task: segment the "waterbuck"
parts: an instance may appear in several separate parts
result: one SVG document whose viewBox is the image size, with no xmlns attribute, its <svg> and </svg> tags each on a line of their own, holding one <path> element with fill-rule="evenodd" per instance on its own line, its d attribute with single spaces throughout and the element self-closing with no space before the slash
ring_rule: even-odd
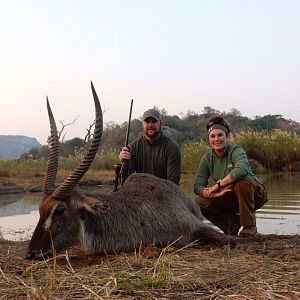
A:
<svg viewBox="0 0 300 300">
<path fill-rule="evenodd" d="M 109 194 L 102 194 L 92 195 L 75 190 L 76 186 L 90 166 L 97 152 L 101 139 L 103 124 L 101 106 L 92 82 L 91 84 L 96 113 L 95 127 L 93 137 L 85 156 L 80 164 L 59 187 L 55 188 L 56 177 L 58 162 L 58 139 L 55 121 L 47 98 L 47 106 L 51 130 L 49 159 L 43 182 L 41 200 L 39 210 L 40 218 L 29 244 L 26 258 L 31 259 L 39 259 L 51 254 L 54 247 L 57 251 L 79 244 L 86 253 L 114 253 L 133 250 L 150 245 L 162 247 L 172 243 L 177 247 L 181 247 L 195 241 L 206 244 L 212 244 L 220 246 L 235 242 L 204 223 L 200 210 L 196 202 L 182 193 L 177 185 L 167 180 L 161 179 L 149 174 L 133 174 L 127 178 L 126 182 L 119 191 Z"/>
</svg>

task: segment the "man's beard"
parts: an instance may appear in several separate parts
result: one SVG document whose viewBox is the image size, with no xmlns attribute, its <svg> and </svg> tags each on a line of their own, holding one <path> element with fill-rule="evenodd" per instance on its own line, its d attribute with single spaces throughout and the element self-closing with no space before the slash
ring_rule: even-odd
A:
<svg viewBox="0 0 300 300">
<path fill-rule="evenodd" d="M 160 135 L 161 133 L 161 129 L 155 130 L 157 129 L 149 129 L 145 131 L 144 132 L 144 133 L 147 137 L 152 138 L 154 138 Z M 151 131 L 155 131 L 152 133 L 147 132 L 151 130 Z"/>
</svg>

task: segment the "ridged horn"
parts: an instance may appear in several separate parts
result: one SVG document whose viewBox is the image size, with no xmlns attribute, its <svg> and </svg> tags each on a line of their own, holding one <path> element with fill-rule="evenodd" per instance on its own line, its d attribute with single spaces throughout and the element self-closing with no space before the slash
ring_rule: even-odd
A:
<svg viewBox="0 0 300 300">
<path fill-rule="evenodd" d="M 93 138 L 85 155 L 79 166 L 75 169 L 53 193 L 53 197 L 57 199 L 62 199 L 70 194 L 79 181 L 84 175 L 91 165 L 99 147 L 101 139 L 103 128 L 103 121 L 102 112 L 99 100 L 95 90 L 92 81 L 91 85 L 94 101 L 96 114 L 95 127 L 94 131 Z"/>
<path fill-rule="evenodd" d="M 57 170 L 58 165 L 59 145 L 57 130 L 56 124 L 53 115 L 49 102 L 48 97 L 46 97 L 47 103 L 47 108 L 50 125 L 50 129 L 51 131 L 49 147 L 50 147 L 49 156 L 46 170 L 43 181 L 42 188 L 43 197 L 46 197 L 48 195 L 52 194 L 55 189 L 55 185 Z"/>
</svg>

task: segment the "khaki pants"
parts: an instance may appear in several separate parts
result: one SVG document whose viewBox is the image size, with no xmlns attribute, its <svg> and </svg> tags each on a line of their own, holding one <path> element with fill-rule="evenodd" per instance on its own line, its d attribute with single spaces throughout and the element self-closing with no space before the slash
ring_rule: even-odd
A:
<svg viewBox="0 0 300 300">
<path fill-rule="evenodd" d="M 233 191 L 225 194 L 225 195 L 218 198 L 209 198 L 199 197 L 195 199 L 201 209 L 203 216 L 227 234 L 237 234 L 240 226 L 245 226 L 256 225 L 255 211 L 263 206 L 267 201 L 267 194 L 264 185 L 249 177 L 245 177 L 245 178 L 233 184 Z"/>
</svg>

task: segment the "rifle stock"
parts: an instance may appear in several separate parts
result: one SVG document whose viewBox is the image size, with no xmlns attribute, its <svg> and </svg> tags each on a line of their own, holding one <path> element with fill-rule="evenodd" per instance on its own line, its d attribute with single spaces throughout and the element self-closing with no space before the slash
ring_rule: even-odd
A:
<svg viewBox="0 0 300 300">
<path fill-rule="evenodd" d="M 116 163 L 114 166 L 114 170 L 115 176 L 113 181 L 114 185 L 113 193 L 114 192 L 116 192 L 118 190 L 119 180 L 120 173 L 122 165 L 120 164 L 122 163 Z"/>
</svg>

